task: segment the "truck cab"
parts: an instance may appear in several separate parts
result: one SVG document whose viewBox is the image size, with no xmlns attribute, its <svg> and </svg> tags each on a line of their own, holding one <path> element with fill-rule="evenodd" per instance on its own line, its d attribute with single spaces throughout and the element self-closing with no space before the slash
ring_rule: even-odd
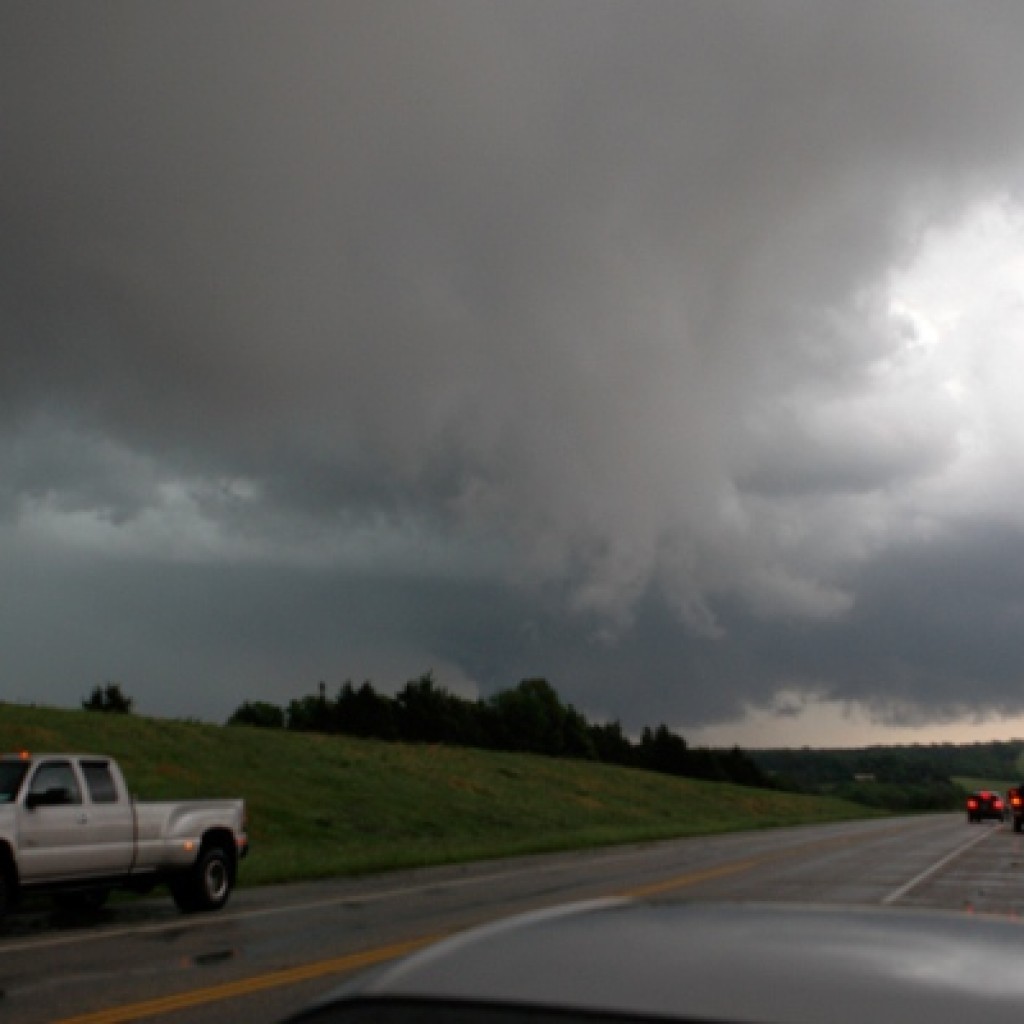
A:
<svg viewBox="0 0 1024 1024">
<path fill-rule="evenodd" d="M 57 881 L 72 872 L 76 878 L 125 874 L 131 870 L 134 852 L 134 815 L 117 766 L 110 758 L 51 755 L 2 762 L 5 785 L 0 794 L 9 798 L 10 808 L 0 807 L 0 820 L 12 818 L 19 851 L 18 867 L 21 884 Z M 21 775 L 18 791 L 12 794 L 9 785 Z M 14 769 L 24 764 L 24 773 Z"/>
</svg>

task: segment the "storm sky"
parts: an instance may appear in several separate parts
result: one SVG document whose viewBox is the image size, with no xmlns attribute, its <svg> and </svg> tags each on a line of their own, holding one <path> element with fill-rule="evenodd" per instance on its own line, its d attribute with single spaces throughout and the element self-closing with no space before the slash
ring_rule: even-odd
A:
<svg viewBox="0 0 1024 1024">
<path fill-rule="evenodd" d="M 6 3 L 0 6 L 0 698 L 75 707 L 94 685 L 117 680 L 143 713 L 223 721 L 244 699 L 280 703 L 350 679 L 390 692 L 426 671 L 454 693 L 481 697 L 541 675 L 588 717 L 756 746 L 784 740 L 841 744 L 891 736 L 1024 735 L 1024 510 L 1024 7 L 1016 0 L 741 0 L 451 0 L 311 2 Z"/>
</svg>

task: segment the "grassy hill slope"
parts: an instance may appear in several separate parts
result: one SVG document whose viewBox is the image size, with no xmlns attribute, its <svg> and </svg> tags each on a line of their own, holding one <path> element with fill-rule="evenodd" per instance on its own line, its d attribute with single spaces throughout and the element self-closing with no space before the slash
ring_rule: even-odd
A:
<svg viewBox="0 0 1024 1024">
<path fill-rule="evenodd" d="M 119 760 L 133 792 L 141 799 L 244 796 L 248 803 L 253 851 L 242 873 L 242 884 L 317 878 L 516 854 L 860 817 L 871 814 L 866 808 L 836 800 L 701 782 L 586 762 L 425 745 L 415 746 L 270 730 L 218 726 L 122 715 L 0 704 L 0 751 L 80 751 L 111 754 Z"/>
</svg>

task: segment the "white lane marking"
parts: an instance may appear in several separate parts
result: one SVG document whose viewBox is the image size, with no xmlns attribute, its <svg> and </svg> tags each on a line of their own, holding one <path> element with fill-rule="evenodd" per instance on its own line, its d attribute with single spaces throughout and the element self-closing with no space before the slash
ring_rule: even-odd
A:
<svg viewBox="0 0 1024 1024">
<path fill-rule="evenodd" d="M 935 874 L 966 851 L 988 838 L 996 831 L 1001 831 L 994 829 L 983 829 L 980 835 L 973 837 L 967 842 L 936 862 L 903 885 L 889 893 L 880 901 L 884 905 L 890 905 L 901 899 L 920 884 Z"/>
</svg>

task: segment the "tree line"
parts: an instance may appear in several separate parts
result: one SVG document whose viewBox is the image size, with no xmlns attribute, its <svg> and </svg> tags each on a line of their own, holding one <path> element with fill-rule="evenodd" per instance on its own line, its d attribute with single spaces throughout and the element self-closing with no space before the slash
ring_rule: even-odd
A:
<svg viewBox="0 0 1024 1024">
<path fill-rule="evenodd" d="M 835 749 L 764 749 L 751 754 L 760 769 L 773 779 L 780 788 L 820 794 L 827 794 L 893 810 L 932 810 L 962 808 L 965 794 L 963 779 L 985 779 L 1008 784 L 1024 779 L 1024 740 L 1010 740 L 965 744 L 946 743 Z"/>
<path fill-rule="evenodd" d="M 409 682 L 393 697 L 378 693 L 368 681 L 357 687 L 347 680 L 331 698 L 322 682 L 317 693 L 292 700 L 285 708 L 264 701 L 246 701 L 230 717 L 227 724 L 355 736 L 397 742 L 434 743 L 589 760 L 656 771 L 678 776 L 772 788 L 772 782 L 738 746 L 726 751 L 689 747 L 684 739 L 663 724 L 644 728 L 637 742 L 626 735 L 619 722 L 592 723 L 571 704 L 564 704 L 547 679 L 528 679 L 485 700 L 470 700 L 448 692 L 429 672 Z"/>
<path fill-rule="evenodd" d="M 843 783 L 859 776 L 869 775 L 879 782 L 902 785 L 926 782 L 947 782 L 956 776 L 1011 781 L 1024 780 L 1024 739 L 963 744 L 946 743 L 835 749 L 763 749 L 753 755 L 762 770 L 799 788 L 814 791 Z"/>
</svg>

